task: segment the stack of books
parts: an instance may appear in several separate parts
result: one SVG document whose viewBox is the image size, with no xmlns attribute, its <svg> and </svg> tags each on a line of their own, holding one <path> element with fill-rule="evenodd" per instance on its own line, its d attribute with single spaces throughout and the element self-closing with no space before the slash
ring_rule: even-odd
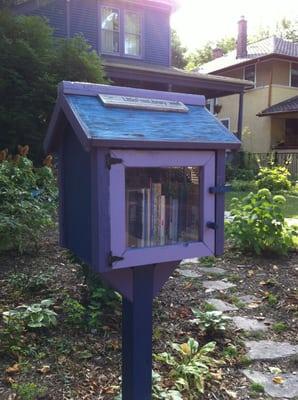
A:
<svg viewBox="0 0 298 400">
<path fill-rule="evenodd" d="M 128 189 L 126 193 L 127 215 L 127 229 L 128 247 L 136 247 L 140 248 L 145 247 L 162 246 L 179 242 L 187 241 L 187 236 L 197 237 L 197 234 L 187 235 L 186 231 L 190 231 L 195 222 L 193 216 L 198 208 L 197 200 L 198 194 L 193 190 L 188 190 L 177 183 L 178 187 L 171 191 L 169 189 L 163 188 L 161 183 L 150 183 L 150 188 L 132 189 Z M 196 184 L 194 189 L 199 189 Z"/>
</svg>

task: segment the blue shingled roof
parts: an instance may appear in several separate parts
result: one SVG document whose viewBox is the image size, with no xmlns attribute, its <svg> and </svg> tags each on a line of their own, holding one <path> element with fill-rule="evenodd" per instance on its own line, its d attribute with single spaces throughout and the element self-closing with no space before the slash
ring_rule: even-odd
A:
<svg viewBox="0 0 298 400">
<path fill-rule="evenodd" d="M 116 140 L 161 142 L 226 143 L 228 148 L 232 144 L 236 144 L 240 143 L 236 137 L 229 131 L 203 106 L 188 106 L 189 112 L 185 113 L 150 111 L 132 109 L 110 108 L 103 106 L 99 98 L 93 96 L 75 95 L 64 95 L 74 114 L 84 128 L 87 135 L 90 139 L 110 141 Z"/>
</svg>

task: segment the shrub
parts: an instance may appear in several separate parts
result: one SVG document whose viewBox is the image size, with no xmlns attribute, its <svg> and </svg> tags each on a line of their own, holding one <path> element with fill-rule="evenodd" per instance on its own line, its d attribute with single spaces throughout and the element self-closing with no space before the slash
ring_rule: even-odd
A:
<svg viewBox="0 0 298 400">
<path fill-rule="evenodd" d="M 9 156 L 7 150 L 0 151 L 0 251 L 6 250 L 15 249 L 21 252 L 32 245 L 36 246 L 44 229 L 52 225 L 53 221 L 52 219 L 56 204 L 57 191 L 55 178 L 50 167 L 50 157 L 45 161 L 47 165 L 38 168 L 34 168 L 32 161 L 27 158 L 27 154 L 29 150 L 28 146 L 23 147 L 19 147 L 19 153 L 15 157 Z"/>
<path fill-rule="evenodd" d="M 234 198 L 231 203 L 231 215 L 234 217 L 232 221 L 227 222 L 227 232 L 234 245 L 244 252 L 251 252 L 257 254 L 275 254 L 279 255 L 288 253 L 290 249 L 294 246 L 293 237 L 296 233 L 295 228 L 290 228 L 285 221 L 281 206 L 285 203 L 285 198 L 280 195 L 273 196 L 268 189 L 262 189 L 255 193 L 251 193 L 241 200 Z"/>
<path fill-rule="evenodd" d="M 215 365 L 218 363 L 209 354 L 213 352 L 216 346 L 215 342 L 210 342 L 200 348 L 198 342 L 192 338 L 190 338 L 187 343 L 179 344 L 173 342 L 171 346 L 176 353 L 173 355 L 166 352 L 156 355 L 155 354 L 155 359 L 164 363 L 170 367 L 170 371 L 169 375 L 174 381 L 175 388 L 180 392 L 187 391 L 190 400 L 198 398 L 198 394 L 204 393 L 205 382 L 209 375 L 209 371 L 210 367 Z"/>
<path fill-rule="evenodd" d="M 226 329 L 228 323 L 231 317 L 226 316 L 220 311 L 210 311 L 202 312 L 198 310 L 192 309 L 195 318 L 189 322 L 196 324 L 205 332 L 208 337 L 214 337 L 219 333 L 223 333 Z"/>
<path fill-rule="evenodd" d="M 261 167 L 257 176 L 256 184 L 259 189 L 266 188 L 273 193 L 279 193 L 283 191 L 287 191 L 291 189 L 290 173 L 286 167 L 282 166 L 274 166 L 270 167 Z"/>
<path fill-rule="evenodd" d="M 42 142 L 56 98 L 57 84 L 62 80 L 72 80 L 99 83 L 105 82 L 104 74 L 100 59 L 87 43 L 83 37 L 79 36 L 69 39 L 58 39 L 54 37 L 53 30 L 42 18 L 35 16 L 15 16 L 6 11 L 0 11 L 0 141 L 4 147 L 8 147 L 10 151 L 14 151 L 18 143 L 29 144 L 32 151 L 33 160 L 40 160 L 42 153 Z"/>
</svg>

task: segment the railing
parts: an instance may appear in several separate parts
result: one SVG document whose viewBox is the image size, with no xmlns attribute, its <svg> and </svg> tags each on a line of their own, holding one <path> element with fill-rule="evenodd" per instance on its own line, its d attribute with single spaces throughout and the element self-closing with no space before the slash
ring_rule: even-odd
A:
<svg viewBox="0 0 298 400">
<path fill-rule="evenodd" d="M 298 179 L 298 152 L 280 152 L 274 151 L 270 153 L 253 153 L 241 152 L 233 153 L 233 152 L 228 155 L 228 159 L 234 167 L 245 169 L 250 169 L 258 171 L 259 166 L 267 166 L 273 163 L 278 165 L 282 165 L 286 166 L 294 179 Z"/>
</svg>

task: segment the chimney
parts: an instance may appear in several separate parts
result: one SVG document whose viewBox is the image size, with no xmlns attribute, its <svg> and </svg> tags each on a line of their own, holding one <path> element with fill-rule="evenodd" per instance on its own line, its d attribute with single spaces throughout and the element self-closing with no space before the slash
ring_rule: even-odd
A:
<svg viewBox="0 0 298 400">
<path fill-rule="evenodd" d="M 223 56 L 224 54 L 222 49 L 218 47 L 216 49 L 215 47 L 212 51 L 212 59 L 215 59 Z"/>
<path fill-rule="evenodd" d="M 247 22 L 244 17 L 245 16 L 241 16 L 241 18 L 239 22 L 238 23 L 238 30 L 237 49 L 237 59 L 240 58 L 246 58 L 247 56 Z"/>
</svg>

